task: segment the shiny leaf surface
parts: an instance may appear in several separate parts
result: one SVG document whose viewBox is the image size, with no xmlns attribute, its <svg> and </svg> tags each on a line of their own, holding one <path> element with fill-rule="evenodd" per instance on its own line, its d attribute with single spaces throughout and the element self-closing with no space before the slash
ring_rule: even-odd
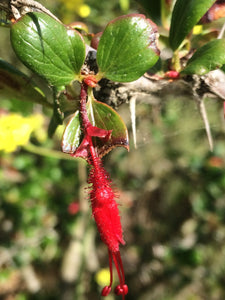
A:
<svg viewBox="0 0 225 300">
<path fill-rule="evenodd" d="M 75 152 L 77 148 L 80 144 L 81 140 L 81 124 L 79 115 L 79 111 L 76 111 L 74 115 L 71 118 L 67 125 L 63 135 L 62 144 L 62 151 L 66 153 L 71 153 L 71 154 Z"/>
<path fill-rule="evenodd" d="M 51 85 L 55 85 L 59 88 L 70 83 L 73 80 L 77 78 L 85 58 L 85 46 L 81 35 L 76 31 L 72 29 L 67 29 L 64 25 L 47 15 L 42 13 L 29 13 L 25 15 L 11 27 L 11 42 L 15 52 L 19 58 L 27 67 L 47 80 Z"/>
<path fill-rule="evenodd" d="M 201 18 L 213 4 L 216 0 L 177 0 L 173 10 L 170 30 L 170 34 L 169 38 L 171 47 L 174 50 L 176 50 L 191 30 L 198 22 Z"/>
<path fill-rule="evenodd" d="M 132 14 L 130 15 L 122 16 L 108 23 L 102 35 L 98 46 L 97 57 L 97 61 L 101 75 L 111 80 L 121 82 L 127 82 L 136 80 L 140 77 L 151 67 L 156 63 L 158 59 L 159 51 L 156 45 L 157 34 L 157 27 L 151 20 L 146 19 L 144 15 L 136 14 Z"/>
<path fill-rule="evenodd" d="M 188 62 L 188 64 L 182 73 L 188 74 L 192 74 L 203 75 L 215 69 L 220 68 L 225 64 L 225 39 L 218 39 L 209 42 L 197 50 Z"/>
<path fill-rule="evenodd" d="M 87 108 L 89 119 L 93 125 L 99 128 L 107 130 L 112 130 L 111 136 L 108 141 L 103 140 L 105 139 L 95 138 L 95 143 L 94 143 L 97 148 L 98 153 L 100 157 L 104 156 L 106 154 L 110 151 L 115 147 L 119 147 L 120 146 L 125 147 L 128 151 L 129 147 L 129 142 L 127 128 L 119 114 L 113 109 L 109 106 L 101 102 L 97 101 L 91 96 L 87 104 Z"/>
<path fill-rule="evenodd" d="M 128 134 L 126 126 L 121 118 L 117 112 L 107 105 L 101 102 L 95 100 L 93 96 L 91 96 L 88 101 L 87 106 L 88 117 L 95 129 L 98 134 L 102 131 L 112 131 L 111 135 L 106 137 L 100 138 L 96 137 L 92 137 L 94 145 L 96 148 L 99 156 L 102 157 L 110 151 L 115 147 L 121 146 L 129 150 L 129 143 Z M 62 151 L 66 153 L 73 154 L 76 156 L 76 151 L 82 142 L 83 133 L 82 132 L 82 124 L 80 116 L 77 110 L 68 123 L 63 135 L 62 144 Z M 83 154 L 79 153 L 79 157 L 87 159 L 88 148 L 85 152 L 83 148 Z M 95 134 L 91 133 L 95 136 Z"/>
</svg>

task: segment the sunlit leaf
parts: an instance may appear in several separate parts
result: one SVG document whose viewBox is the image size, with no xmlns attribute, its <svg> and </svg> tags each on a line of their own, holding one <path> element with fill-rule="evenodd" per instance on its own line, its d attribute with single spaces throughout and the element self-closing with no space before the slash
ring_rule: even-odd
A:
<svg viewBox="0 0 225 300">
<path fill-rule="evenodd" d="M 92 97 L 89 97 L 89 100 L 87 104 L 87 110 L 89 119 L 93 126 L 96 126 L 92 130 L 92 136 L 93 143 L 99 156 L 102 157 L 110 151 L 115 147 L 123 147 L 129 150 L 129 143 L 128 134 L 126 126 L 121 118 L 117 112 L 107 105 L 101 102 L 97 101 Z M 86 159 L 89 152 L 88 144 L 83 144 L 81 139 L 85 136 L 82 132 L 82 124 L 79 112 L 78 110 L 71 118 L 67 125 L 63 135 L 62 144 L 62 148 L 63 152 L 76 155 L 76 151 L 81 144 L 82 143 L 82 150 L 79 151 L 79 157 Z M 103 128 L 102 132 L 111 131 L 110 137 L 104 135 L 104 138 L 95 137 L 93 136 L 98 136 Z M 96 131 L 96 135 L 95 135 L 94 131 Z"/>
<path fill-rule="evenodd" d="M 97 101 L 93 98 L 88 100 L 87 108 L 89 119 L 93 125 L 102 129 L 108 130 L 112 130 L 111 136 L 108 141 L 104 141 L 104 139 L 96 138 L 95 140 L 95 144 L 97 148 L 97 151 L 100 157 L 104 156 L 106 154 L 110 151 L 115 147 L 119 147 L 122 146 L 129 150 L 129 142 L 127 128 L 119 114 L 109 106 L 101 102 Z"/>
<path fill-rule="evenodd" d="M 225 39 L 218 39 L 209 42 L 197 50 L 188 62 L 186 68 L 181 72 L 187 74 L 192 74 L 203 75 L 215 69 L 220 68 L 225 64 Z"/>
<path fill-rule="evenodd" d="M 79 115 L 79 111 L 76 111 L 74 115 L 71 118 L 67 125 L 63 135 L 62 144 L 62 151 L 66 153 L 71 153 L 71 154 L 75 152 L 77 148 L 80 144 L 81 140 L 81 123 Z"/>
<path fill-rule="evenodd" d="M 85 58 L 85 47 L 84 42 L 80 34 L 76 31 L 72 29 L 67 29 L 65 26 L 46 14 L 40 13 L 28 13 L 11 26 L 11 41 L 15 52 L 20 59 L 27 67 L 47 80 L 51 85 L 55 85 L 59 88 L 70 83 L 73 80 L 77 78 Z"/>
<path fill-rule="evenodd" d="M 170 35 L 169 38 L 171 47 L 174 51 L 177 49 L 188 34 L 201 18 L 213 4 L 216 0 L 177 0 L 175 4 L 172 16 L 170 31 Z"/>
<path fill-rule="evenodd" d="M 102 35 L 98 46 L 97 55 L 97 61 L 101 75 L 113 81 L 125 82 L 134 81 L 140 77 L 151 67 L 156 63 L 158 59 L 159 51 L 156 45 L 157 33 L 157 27 L 151 20 L 146 19 L 144 15 L 136 14 L 132 14 L 130 15 L 122 16 L 108 23 Z"/>
</svg>

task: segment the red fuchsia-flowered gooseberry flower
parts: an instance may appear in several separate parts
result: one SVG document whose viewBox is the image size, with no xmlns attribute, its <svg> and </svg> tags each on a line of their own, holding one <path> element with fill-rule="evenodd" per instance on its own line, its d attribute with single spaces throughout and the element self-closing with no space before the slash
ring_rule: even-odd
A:
<svg viewBox="0 0 225 300">
<path fill-rule="evenodd" d="M 119 279 L 120 284 L 115 287 L 115 295 L 122 295 L 123 299 L 128 292 L 128 287 L 125 283 L 125 278 L 123 266 L 119 248 L 120 244 L 124 244 L 122 229 L 119 212 L 118 205 L 116 201 L 117 196 L 112 188 L 112 183 L 108 173 L 104 170 L 101 159 L 98 156 L 93 144 L 92 137 L 97 137 L 102 138 L 107 141 L 111 135 L 111 130 L 106 130 L 93 126 L 90 122 L 88 118 L 86 107 L 87 92 L 88 86 L 88 81 L 82 83 L 81 87 L 80 102 L 80 110 L 82 122 L 82 126 L 84 137 L 82 142 L 76 151 L 72 156 L 81 157 L 85 157 L 90 165 L 90 169 L 88 181 L 90 185 L 90 198 L 92 209 L 92 213 L 102 240 L 108 248 L 110 276 L 110 281 L 109 285 L 104 287 L 101 294 L 102 296 L 106 296 L 111 292 L 113 280 L 112 263 L 115 265 Z"/>
<path fill-rule="evenodd" d="M 68 209 L 68 213 L 72 215 L 74 215 L 78 213 L 80 209 L 79 204 L 80 203 L 74 202 L 73 202 L 69 204 Z"/>
<path fill-rule="evenodd" d="M 122 230 L 117 202 L 115 200 L 117 196 L 115 194 L 111 186 L 111 181 L 108 174 L 102 166 L 101 160 L 97 157 L 94 157 L 91 170 L 89 174 L 88 182 L 91 184 L 90 197 L 92 208 L 93 216 L 96 222 L 98 230 L 100 234 L 102 241 L 107 245 L 108 249 L 109 260 L 110 276 L 110 281 L 109 286 L 105 286 L 102 291 L 102 296 L 107 296 L 110 292 L 112 287 L 113 277 L 112 266 L 112 262 L 114 262 L 116 268 L 120 283 L 115 289 L 115 293 L 124 297 L 128 292 L 128 288 L 125 282 L 125 278 L 124 271 L 119 249 L 119 244 L 125 244 L 122 234 Z"/>
</svg>

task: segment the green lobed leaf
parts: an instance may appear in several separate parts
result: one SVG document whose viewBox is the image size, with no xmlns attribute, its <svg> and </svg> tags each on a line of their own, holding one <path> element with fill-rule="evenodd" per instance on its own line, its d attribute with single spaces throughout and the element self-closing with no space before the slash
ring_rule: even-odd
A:
<svg viewBox="0 0 225 300">
<path fill-rule="evenodd" d="M 169 37 L 170 45 L 173 50 L 177 49 L 188 34 L 201 18 L 213 4 L 216 0 L 177 0 L 173 10 L 171 24 Z"/>
<path fill-rule="evenodd" d="M 50 84 L 58 87 L 59 88 L 68 84 L 73 80 L 77 78 L 85 59 L 85 45 L 82 37 L 78 32 L 65 26 L 46 14 L 36 12 L 26 14 L 14 24 L 12 25 L 11 32 L 11 42 L 15 52 L 19 58 L 27 67 L 47 80 Z"/>
<path fill-rule="evenodd" d="M 215 69 L 220 68 L 225 64 L 225 39 L 218 39 L 209 42 L 197 50 L 188 62 L 187 66 L 186 67 L 182 72 L 182 73 L 187 74 L 192 74 L 203 75 Z"/>
<path fill-rule="evenodd" d="M 128 134 L 126 126 L 121 118 L 118 113 L 109 106 L 101 102 L 95 100 L 93 96 L 90 96 L 87 105 L 87 110 L 89 119 L 92 124 L 93 125 L 99 128 L 107 130 L 112 130 L 110 138 L 106 141 L 100 138 L 93 138 L 93 143 L 97 150 L 99 156 L 102 157 L 110 151 L 115 147 L 121 146 L 129 150 L 129 143 Z M 68 123 L 64 132 L 62 142 L 62 151 L 66 153 L 73 154 L 79 146 L 81 144 L 83 135 L 82 130 L 82 124 L 79 112 L 77 110 Z M 88 157 L 82 157 L 85 159 Z"/>
<path fill-rule="evenodd" d="M 140 77 L 151 67 L 158 61 L 159 51 L 156 45 L 157 31 L 156 25 L 150 20 L 146 19 L 144 15 L 136 14 L 132 14 L 119 17 L 109 23 L 106 27 L 102 35 L 98 46 L 97 55 L 97 63 L 99 67 L 99 72 L 102 76 L 114 81 L 123 82 L 127 82 L 136 80 Z"/>
<path fill-rule="evenodd" d="M 29 77 L 5 61 L 0 58 L 0 98 L 9 99 L 15 99 L 24 101 L 28 101 L 41 104 L 47 106 L 51 107 L 52 105 L 48 102 L 46 98 L 41 92 L 35 85 Z"/>
<path fill-rule="evenodd" d="M 97 138 L 95 140 L 95 145 L 97 148 L 98 154 L 101 158 L 115 147 L 123 147 L 129 150 L 129 141 L 127 129 L 125 124 L 120 116 L 116 111 L 106 104 L 95 100 L 93 96 L 89 100 L 87 104 L 88 117 L 92 124 L 93 125 L 102 129 L 109 130 L 113 130 L 110 138 L 107 142 L 103 139 Z"/>
</svg>

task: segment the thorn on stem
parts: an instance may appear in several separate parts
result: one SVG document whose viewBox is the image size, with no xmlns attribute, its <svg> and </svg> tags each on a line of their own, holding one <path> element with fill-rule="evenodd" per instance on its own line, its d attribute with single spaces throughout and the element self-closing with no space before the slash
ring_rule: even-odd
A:
<svg viewBox="0 0 225 300">
<path fill-rule="evenodd" d="M 134 146 L 135 150 L 137 148 L 137 144 L 136 127 L 136 96 L 132 96 L 134 97 L 131 97 L 130 102 L 130 108 L 131 118 L 132 130 Z"/>
<path fill-rule="evenodd" d="M 209 122 L 205 105 L 204 100 L 205 99 L 199 98 L 198 97 L 197 101 L 199 109 L 200 114 L 204 123 L 207 136 L 209 144 L 210 150 L 212 153 L 214 146 L 213 139 L 212 137 L 211 130 Z"/>
</svg>

